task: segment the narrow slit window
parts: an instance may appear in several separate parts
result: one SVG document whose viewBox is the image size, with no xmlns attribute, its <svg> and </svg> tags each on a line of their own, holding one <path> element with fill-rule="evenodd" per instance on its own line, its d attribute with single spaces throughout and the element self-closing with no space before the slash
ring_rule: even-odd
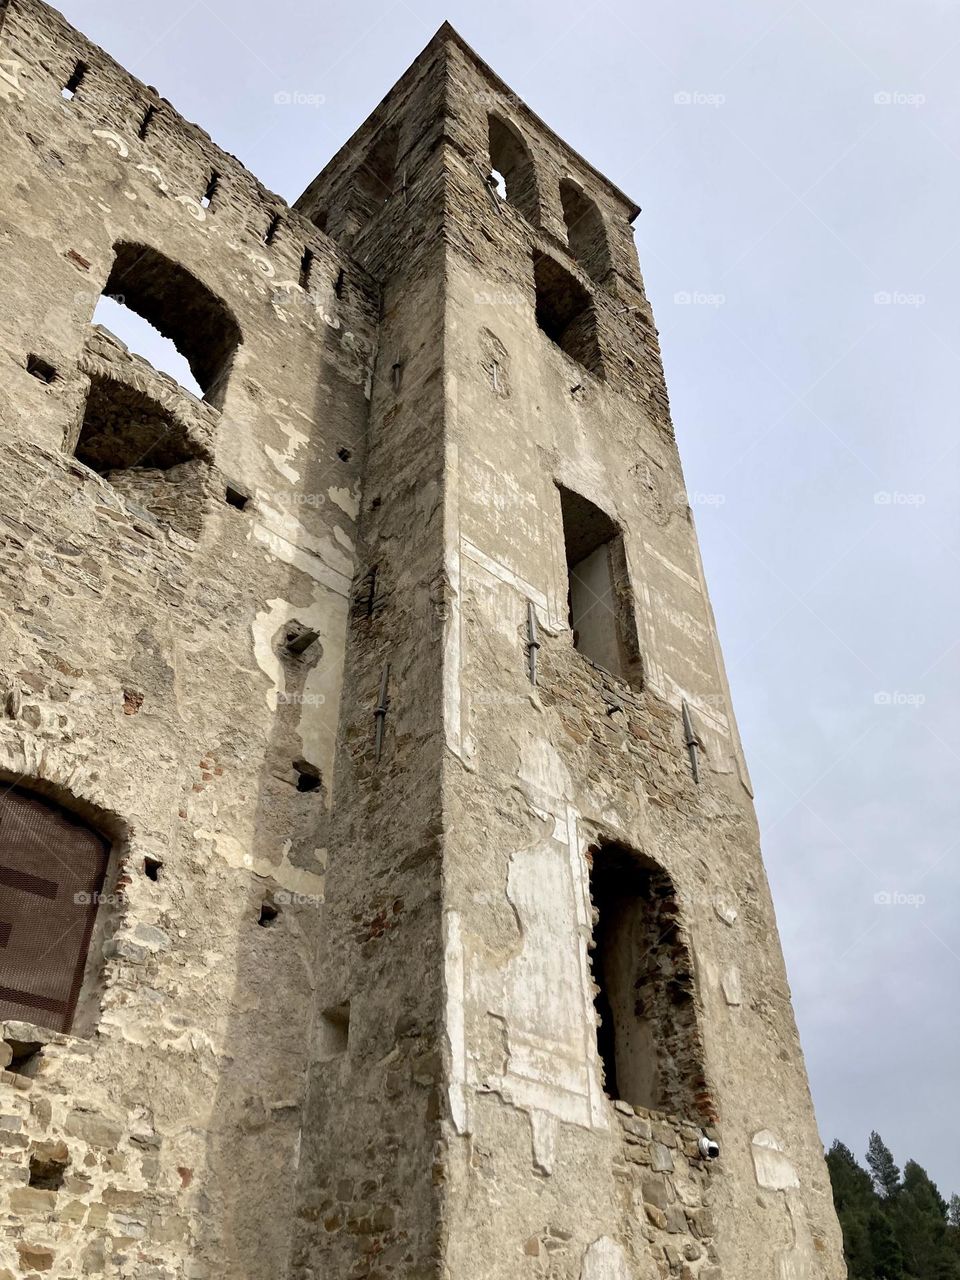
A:
<svg viewBox="0 0 960 1280">
<path fill-rule="evenodd" d="M 282 218 L 279 213 L 275 213 L 271 218 L 265 233 L 264 238 L 265 245 L 273 245 L 282 224 Z"/>
<path fill-rule="evenodd" d="M 61 95 L 64 100 L 70 100 L 74 98 L 84 80 L 89 68 L 85 62 L 78 60 L 69 78 L 61 91 Z"/>
<path fill-rule="evenodd" d="M 583 496 L 558 485 L 559 490 L 568 581 L 568 610 L 575 648 L 597 665 L 614 675 L 632 682 L 639 680 L 641 673 L 637 632 L 622 535 L 619 527 L 611 517 Z"/>
<path fill-rule="evenodd" d="M 220 182 L 220 176 L 215 170 L 211 174 L 201 201 L 202 208 L 210 208 L 218 191 Z"/>
<path fill-rule="evenodd" d="M 300 268 L 299 283 L 301 288 L 308 290 L 310 286 L 314 257 L 313 251 L 308 248 L 303 251 Z"/>
<path fill-rule="evenodd" d="M 138 131 L 138 137 L 142 140 L 146 140 L 156 112 L 156 108 L 151 105 L 145 109 Z"/>
</svg>

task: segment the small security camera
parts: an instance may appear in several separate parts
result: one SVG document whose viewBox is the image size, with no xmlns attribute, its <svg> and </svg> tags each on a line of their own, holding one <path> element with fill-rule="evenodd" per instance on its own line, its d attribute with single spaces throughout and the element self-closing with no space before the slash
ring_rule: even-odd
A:
<svg viewBox="0 0 960 1280">
<path fill-rule="evenodd" d="M 704 1135 L 699 1138 L 698 1143 L 698 1147 L 699 1153 L 702 1158 L 712 1160 L 718 1158 L 720 1153 L 719 1143 L 709 1138 Z"/>
</svg>

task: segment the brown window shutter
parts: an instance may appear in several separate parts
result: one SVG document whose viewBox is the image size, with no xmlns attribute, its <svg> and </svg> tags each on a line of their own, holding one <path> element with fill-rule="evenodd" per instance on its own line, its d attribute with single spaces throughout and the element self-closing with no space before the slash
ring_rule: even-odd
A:
<svg viewBox="0 0 960 1280">
<path fill-rule="evenodd" d="M 0 1019 L 22 1019 L 61 1031 L 68 1031 L 80 991 L 90 940 L 107 867 L 109 845 L 100 835 L 62 808 L 26 791 L 14 787 L 0 793 Z"/>
</svg>

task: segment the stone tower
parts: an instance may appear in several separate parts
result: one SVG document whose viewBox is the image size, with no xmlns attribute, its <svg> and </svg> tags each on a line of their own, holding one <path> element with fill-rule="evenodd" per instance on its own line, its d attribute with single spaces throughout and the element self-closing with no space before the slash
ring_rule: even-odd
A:
<svg viewBox="0 0 960 1280">
<path fill-rule="evenodd" d="M 3 145 L 0 479 L 4 656 L 0 764 L 0 998 L 5 1068 L 0 1085 L 0 1280 L 33 1274 L 172 1280 L 428 1280 L 839 1280 L 845 1269 L 759 848 L 756 823 L 671 425 L 657 339 L 630 232 L 637 206 L 556 137 L 447 25 L 293 207 L 37 0 L 0 3 L 0 125 Z M 101 295 L 117 297 L 176 343 L 204 394 L 200 401 L 92 321 Z"/>
</svg>

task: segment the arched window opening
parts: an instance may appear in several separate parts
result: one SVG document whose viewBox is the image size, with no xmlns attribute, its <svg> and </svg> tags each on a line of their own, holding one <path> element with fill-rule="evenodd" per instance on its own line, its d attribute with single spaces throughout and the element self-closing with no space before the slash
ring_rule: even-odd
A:
<svg viewBox="0 0 960 1280">
<path fill-rule="evenodd" d="M 643 682 L 634 605 L 621 530 L 611 517 L 580 494 L 559 485 L 560 500 L 568 581 L 568 610 L 575 648 L 597 665 L 614 675 L 637 684 Z"/>
<path fill-rule="evenodd" d="M 569 179 L 563 179 L 560 185 L 560 195 L 569 248 L 573 256 L 593 279 L 600 282 L 606 278 L 611 268 L 611 261 L 606 230 L 601 213 L 596 203 Z"/>
<path fill-rule="evenodd" d="M 63 1032 L 70 1029 L 81 991 L 88 954 L 106 874 L 110 848 L 108 840 L 72 814 L 36 794 L 11 786 L 0 795 L 0 1019 L 25 1021 Z"/>
<path fill-rule="evenodd" d="M 146 359 L 153 368 L 168 375 L 199 399 L 203 399 L 203 390 L 194 377 L 188 362 L 170 339 L 163 336 L 152 324 L 111 296 L 102 295 L 98 301 L 92 323 L 102 326 L 125 344 L 128 349 Z"/>
<path fill-rule="evenodd" d="M 519 132 L 510 124 L 499 116 L 492 114 L 488 116 L 488 136 L 490 169 L 494 188 L 507 202 L 514 206 L 534 225 L 539 225 L 539 200 L 534 163 L 530 150 Z"/>
<path fill-rule="evenodd" d="M 112 484 L 124 498 L 161 523 L 192 539 L 200 537 L 204 498 L 209 474 L 209 459 L 191 439 L 184 424 L 152 398 L 128 384 L 112 378 L 93 375 L 75 450 L 75 457 Z"/>
<path fill-rule="evenodd" d="M 189 271 L 148 246 L 123 242 L 118 243 L 113 267 L 104 289 L 106 312 L 98 311 L 97 319 L 109 312 L 107 327 L 116 332 L 118 326 L 134 336 L 128 345 L 183 384 L 183 365 L 174 363 L 174 370 L 166 367 L 169 350 L 161 341 L 166 338 L 184 360 L 204 400 L 218 408 L 222 405 L 232 361 L 242 339 L 239 327 L 226 304 Z M 137 315 L 157 332 L 152 333 L 140 327 L 131 327 L 120 308 Z M 116 335 L 127 342 L 124 331 Z"/>
<path fill-rule="evenodd" d="M 672 880 L 660 867 L 619 844 L 603 843 L 589 851 L 590 891 L 595 920 L 592 943 L 592 967 L 596 990 L 597 1044 L 607 1097 L 643 1108 L 684 1115 L 697 1111 L 706 1092 L 703 1074 L 703 1048 L 697 1020 L 693 963 L 681 926 L 679 905 Z"/>
<path fill-rule="evenodd" d="M 604 378 L 604 367 L 598 335 L 596 315 L 590 295 L 573 275 L 552 258 L 537 252 L 534 256 L 534 270 L 537 324 L 567 355 L 600 378 Z"/>
</svg>

